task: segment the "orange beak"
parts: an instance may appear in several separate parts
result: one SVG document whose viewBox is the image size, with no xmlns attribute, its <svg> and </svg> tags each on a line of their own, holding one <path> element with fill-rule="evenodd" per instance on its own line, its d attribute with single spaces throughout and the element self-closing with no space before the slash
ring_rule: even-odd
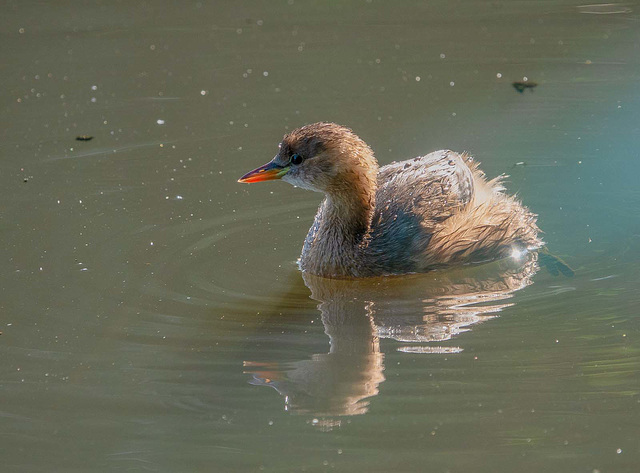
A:
<svg viewBox="0 0 640 473">
<path fill-rule="evenodd" d="M 283 167 L 272 161 L 251 171 L 240 178 L 237 182 L 244 183 L 249 183 L 280 179 L 291 169 L 287 166 Z"/>
</svg>

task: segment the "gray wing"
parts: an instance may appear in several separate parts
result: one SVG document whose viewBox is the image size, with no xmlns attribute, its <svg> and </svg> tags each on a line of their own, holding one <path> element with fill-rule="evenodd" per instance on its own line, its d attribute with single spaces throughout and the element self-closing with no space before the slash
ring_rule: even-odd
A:
<svg viewBox="0 0 640 473">
<path fill-rule="evenodd" d="M 467 157 L 449 150 L 440 150 L 424 156 L 405 161 L 392 163 L 381 168 L 378 177 L 378 189 L 376 195 L 376 208 L 372 222 L 372 228 L 369 249 L 392 272 L 406 271 L 410 266 L 418 264 L 436 226 L 472 200 L 474 192 L 473 174 L 466 162 Z"/>
</svg>

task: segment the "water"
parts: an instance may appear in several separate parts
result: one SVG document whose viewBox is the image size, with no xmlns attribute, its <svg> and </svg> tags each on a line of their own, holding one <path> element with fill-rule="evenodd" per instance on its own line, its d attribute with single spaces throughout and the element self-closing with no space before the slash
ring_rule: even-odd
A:
<svg viewBox="0 0 640 473">
<path fill-rule="evenodd" d="M 296 2 L 194 3 L 6 2 L 0 20 L 2 35 L 2 211 L 0 425 L 3 472 L 164 471 L 525 471 L 632 472 L 640 464 L 640 323 L 638 318 L 640 273 L 639 162 L 640 5 L 635 2 L 590 5 L 579 2 L 345 2 L 329 4 Z M 295 262 L 321 196 L 278 183 L 239 185 L 236 178 L 271 158 L 284 131 L 320 119 L 350 125 L 375 151 L 382 164 L 446 147 L 473 153 L 489 176 L 508 173 L 507 187 L 537 213 L 547 246 L 576 270 L 575 278 L 551 275 L 531 257 L 474 268 L 374 281 L 328 281 L 299 274 Z M 519 94 L 510 84 L 525 77 L 539 86 Z"/>
</svg>

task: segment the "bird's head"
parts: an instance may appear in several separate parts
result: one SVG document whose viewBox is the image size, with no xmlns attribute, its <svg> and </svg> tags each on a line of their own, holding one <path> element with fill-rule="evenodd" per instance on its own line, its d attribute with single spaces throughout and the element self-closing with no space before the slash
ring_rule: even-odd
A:
<svg viewBox="0 0 640 473">
<path fill-rule="evenodd" d="M 378 165 L 369 146 L 348 128 L 332 123 L 321 122 L 303 126 L 284 136 L 276 156 L 268 163 L 242 176 L 238 181 L 244 183 L 260 182 L 268 180 L 281 179 L 295 186 L 319 192 L 331 194 L 339 194 L 364 185 L 370 188 L 375 188 Z"/>
</svg>

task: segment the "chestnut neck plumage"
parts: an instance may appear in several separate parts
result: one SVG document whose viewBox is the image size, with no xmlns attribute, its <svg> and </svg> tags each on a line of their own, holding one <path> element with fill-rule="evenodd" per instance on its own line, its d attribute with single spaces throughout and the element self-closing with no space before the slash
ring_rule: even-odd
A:
<svg viewBox="0 0 640 473">
<path fill-rule="evenodd" d="M 317 274 L 331 275 L 335 277 L 358 276 L 365 261 L 364 251 L 374 212 L 378 165 L 367 146 L 365 156 L 359 154 L 343 161 L 353 166 L 335 178 L 325 191 L 325 198 L 320 207 L 305 241 L 300 263 L 301 269 Z"/>
</svg>

